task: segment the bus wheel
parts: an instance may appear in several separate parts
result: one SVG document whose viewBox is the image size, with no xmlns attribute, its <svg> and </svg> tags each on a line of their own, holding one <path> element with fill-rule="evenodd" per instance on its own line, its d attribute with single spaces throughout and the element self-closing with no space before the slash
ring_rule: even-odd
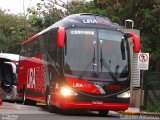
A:
<svg viewBox="0 0 160 120">
<path fill-rule="evenodd" d="M 51 104 L 51 95 L 49 90 L 47 90 L 46 93 L 46 105 L 47 109 L 51 112 L 56 112 L 57 108 Z"/>
<path fill-rule="evenodd" d="M 22 104 L 27 105 L 28 101 L 26 99 L 26 90 L 24 88 L 23 93 L 22 100 Z"/>
<path fill-rule="evenodd" d="M 26 98 L 26 90 L 24 88 L 22 100 L 22 104 L 27 105 L 36 105 L 36 101 L 31 100 L 27 99 Z"/>
<path fill-rule="evenodd" d="M 23 91 L 22 102 L 23 105 L 28 105 L 29 103 L 29 102 L 26 98 L 26 91 L 24 87 Z"/>
<path fill-rule="evenodd" d="M 103 117 L 108 115 L 109 111 L 110 110 L 102 110 L 98 111 L 100 116 L 102 116 Z"/>
</svg>

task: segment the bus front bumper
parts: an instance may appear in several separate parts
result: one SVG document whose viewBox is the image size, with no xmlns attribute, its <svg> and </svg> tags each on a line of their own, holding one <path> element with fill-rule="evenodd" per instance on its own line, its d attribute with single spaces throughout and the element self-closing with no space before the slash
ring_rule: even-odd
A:
<svg viewBox="0 0 160 120">
<path fill-rule="evenodd" d="M 69 101 L 64 99 L 60 99 L 62 100 L 59 100 L 55 102 L 54 101 L 55 106 L 59 107 L 57 108 L 66 109 L 78 109 L 93 110 L 112 110 L 116 111 L 123 110 L 127 110 L 128 108 L 128 103 L 103 103 L 97 102 L 97 104 L 94 100 L 94 102 L 79 102 Z"/>
</svg>

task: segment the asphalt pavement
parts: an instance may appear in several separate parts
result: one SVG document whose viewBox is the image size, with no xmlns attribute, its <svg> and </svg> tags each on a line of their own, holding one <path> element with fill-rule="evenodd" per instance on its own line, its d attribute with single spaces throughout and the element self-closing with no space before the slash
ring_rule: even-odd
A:
<svg viewBox="0 0 160 120">
<path fill-rule="evenodd" d="M 125 111 L 113 112 L 115 111 L 110 111 L 107 117 L 103 117 L 99 116 L 98 112 L 94 111 L 71 111 L 64 114 L 65 113 L 51 113 L 46 110 L 45 105 L 41 104 L 37 104 L 37 106 L 25 105 L 14 103 L 3 102 L 3 103 L 0 107 L 0 120 L 83 120 L 119 120 L 123 119 L 127 120 L 131 119 L 132 120 L 160 120 L 160 114 L 158 113 L 153 113 L 141 111 L 140 110 L 139 108 L 129 107 L 129 109 Z"/>
<path fill-rule="evenodd" d="M 66 111 L 65 113 L 59 112 L 61 113 L 50 113 L 50 112 L 46 110 L 45 106 L 43 104 L 41 105 L 34 106 L 28 105 L 24 105 L 16 103 L 13 103 L 3 102 L 2 106 L 0 106 L 0 120 L 83 120 L 103 120 L 119 120 L 120 116 L 120 114 L 116 112 L 112 111 L 110 111 L 107 117 L 103 117 L 99 116 L 98 112 L 94 111 Z"/>
</svg>

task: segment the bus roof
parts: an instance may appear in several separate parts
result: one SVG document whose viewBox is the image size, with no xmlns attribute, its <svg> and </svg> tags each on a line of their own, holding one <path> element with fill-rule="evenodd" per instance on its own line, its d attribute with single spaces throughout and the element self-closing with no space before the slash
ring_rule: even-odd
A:
<svg viewBox="0 0 160 120">
<path fill-rule="evenodd" d="M 115 30 L 120 29 L 120 26 L 114 23 L 112 23 L 112 21 L 108 18 L 107 17 L 96 14 L 88 13 L 81 13 L 79 14 L 73 14 L 66 17 L 58 21 L 47 28 L 41 31 L 28 39 L 21 43 L 23 44 L 20 45 L 23 45 L 33 40 L 42 34 L 50 30 L 51 29 L 58 27 L 64 27 L 66 28 L 73 27 L 73 25 L 74 25 L 81 27 L 103 27 Z"/>
<path fill-rule="evenodd" d="M 0 53 L 0 58 L 7 59 L 13 61 L 19 61 L 19 55 L 15 54 L 5 53 Z"/>
</svg>

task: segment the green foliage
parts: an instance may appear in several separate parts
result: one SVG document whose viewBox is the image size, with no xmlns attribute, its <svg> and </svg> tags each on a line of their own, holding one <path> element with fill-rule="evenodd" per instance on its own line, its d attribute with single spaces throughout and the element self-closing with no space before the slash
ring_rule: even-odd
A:
<svg viewBox="0 0 160 120">
<path fill-rule="evenodd" d="M 36 32 L 32 32 L 34 31 L 31 27 L 31 26 L 26 20 L 24 16 L 20 16 L 6 13 L 5 11 L 1 11 L 0 9 L 0 51 L 3 52 L 15 53 L 19 53 L 20 47 L 21 42 L 23 41 L 34 34 Z"/>
<path fill-rule="evenodd" d="M 160 112 L 160 103 L 159 103 L 155 105 L 148 105 L 143 107 L 143 111 L 144 110 L 148 112 Z"/>
<path fill-rule="evenodd" d="M 43 27 L 43 29 L 50 26 L 52 24 L 56 22 L 65 16 L 65 12 L 60 9 L 57 8 L 56 1 L 52 0 L 54 1 L 51 0 L 49 1 L 45 2 L 47 1 L 45 1 L 37 4 L 37 9 L 35 8 L 28 8 L 28 12 L 32 15 L 29 16 L 29 21 L 31 25 L 35 27 L 40 28 L 40 31 Z"/>
<path fill-rule="evenodd" d="M 36 15 L 32 15 L 31 17 L 30 15 L 28 21 L 32 26 L 37 27 L 37 26 L 41 28 L 42 26 L 42 19 L 38 18 Z"/>
</svg>

